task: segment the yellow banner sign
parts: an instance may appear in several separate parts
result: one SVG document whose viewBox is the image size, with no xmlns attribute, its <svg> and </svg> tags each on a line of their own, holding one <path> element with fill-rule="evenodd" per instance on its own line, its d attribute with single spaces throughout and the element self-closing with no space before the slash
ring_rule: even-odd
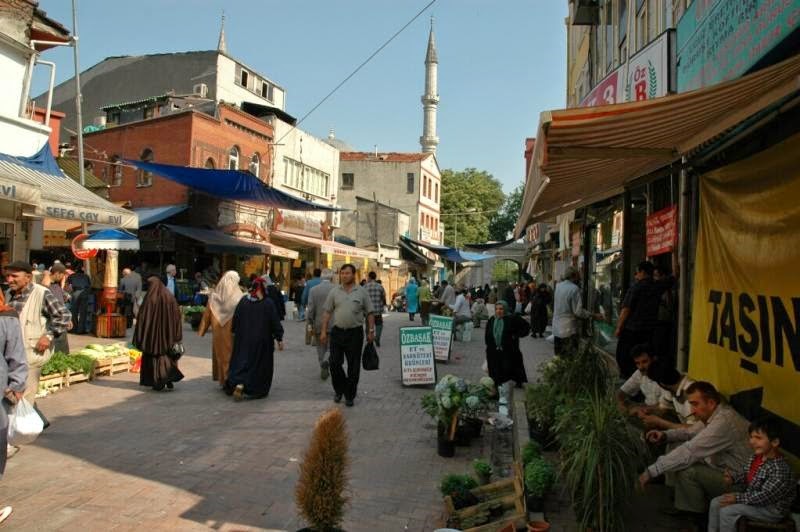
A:
<svg viewBox="0 0 800 532">
<path fill-rule="evenodd" d="M 738 163 L 719 169 L 700 178 L 700 213 L 694 283 L 690 360 L 690 376 L 710 381 L 729 397 L 738 394 L 751 408 L 753 401 L 786 421 L 787 428 L 793 433 L 800 425 L 800 285 L 800 134 Z"/>
</svg>

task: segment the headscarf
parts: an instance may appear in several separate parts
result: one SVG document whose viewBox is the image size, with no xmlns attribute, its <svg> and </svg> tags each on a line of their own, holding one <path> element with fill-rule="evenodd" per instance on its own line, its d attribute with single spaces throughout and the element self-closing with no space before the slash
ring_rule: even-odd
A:
<svg viewBox="0 0 800 532">
<path fill-rule="evenodd" d="M 267 288 L 268 284 L 266 280 L 262 277 L 255 280 L 252 284 L 247 298 L 253 301 L 258 299 L 257 294 L 259 290 L 262 292 L 262 297 L 267 297 Z"/>
<path fill-rule="evenodd" d="M 502 344 L 502 338 L 504 330 L 505 322 L 505 316 L 507 316 L 510 311 L 510 307 L 506 301 L 498 301 L 497 305 L 501 305 L 504 310 L 504 317 L 502 318 L 494 317 L 493 328 L 493 336 L 495 341 L 495 345 L 499 348 Z"/>
<path fill-rule="evenodd" d="M 137 315 L 137 322 L 133 337 L 133 344 L 143 352 L 156 355 L 166 355 L 174 344 L 182 340 L 182 322 L 179 308 L 176 300 L 157 276 L 152 276 L 147 279 L 148 285 L 147 293 Z"/>
<path fill-rule="evenodd" d="M 5 296 L 1 289 L 0 292 L 0 313 L 13 312 L 15 316 L 17 314 L 13 307 L 9 306 L 10 305 L 5 304 Z"/>
<path fill-rule="evenodd" d="M 233 317 L 236 307 L 242 298 L 243 294 L 239 286 L 240 278 L 238 273 L 234 271 L 227 271 L 220 280 L 208 300 L 208 305 L 211 311 L 221 326 L 225 326 Z"/>
</svg>

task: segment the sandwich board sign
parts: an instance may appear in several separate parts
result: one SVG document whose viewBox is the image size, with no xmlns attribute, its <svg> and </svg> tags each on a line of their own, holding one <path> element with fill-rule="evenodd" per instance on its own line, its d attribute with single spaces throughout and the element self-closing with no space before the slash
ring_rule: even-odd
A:
<svg viewBox="0 0 800 532">
<path fill-rule="evenodd" d="M 432 329 L 434 353 L 436 361 L 449 361 L 452 341 L 454 319 L 451 317 L 435 315 L 430 315 L 429 324 Z"/>
<path fill-rule="evenodd" d="M 436 384 L 436 372 L 434 356 L 433 337 L 431 327 L 400 327 L 400 344 L 402 379 L 402 384 L 406 386 Z"/>
</svg>

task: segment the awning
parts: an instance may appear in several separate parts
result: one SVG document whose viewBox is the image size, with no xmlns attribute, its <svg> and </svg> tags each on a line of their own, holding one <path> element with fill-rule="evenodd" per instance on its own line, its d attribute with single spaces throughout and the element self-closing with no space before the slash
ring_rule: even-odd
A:
<svg viewBox="0 0 800 532">
<path fill-rule="evenodd" d="M 282 231 L 273 231 L 270 236 L 286 240 L 319 248 L 322 253 L 360 258 L 365 258 L 377 260 L 378 256 L 377 252 L 365 250 L 332 241 L 324 240 L 302 235 L 295 234 Z"/>
<path fill-rule="evenodd" d="M 409 260 L 415 263 L 423 265 L 431 265 L 434 261 L 430 259 L 420 252 L 417 248 L 410 244 L 401 240 L 399 243 L 401 250 L 401 255 L 405 260 Z"/>
<path fill-rule="evenodd" d="M 247 203 L 263 207 L 302 211 L 338 211 L 345 210 L 326 205 L 318 204 L 295 197 L 267 185 L 249 172 L 236 170 L 210 169 L 168 165 L 126 159 L 126 163 L 215 197 Z"/>
<path fill-rule="evenodd" d="M 579 208 L 622 192 L 626 184 L 672 163 L 751 116 L 766 109 L 782 105 L 799 92 L 800 59 L 800 55 L 742 78 L 695 91 L 648 100 L 600 107 L 567 109 L 542 113 L 530 171 L 527 177 L 522 209 L 514 233 L 519 234 L 532 222 L 551 220 L 558 214 Z"/>
<path fill-rule="evenodd" d="M 186 205 L 168 205 L 170 206 L 155 207 L 134 209 L 134 212 L 139 216 L 139 226 L 143 227 L 157 223 L 169 218 L 186 210 L 189 207 Z"/>
<path fill-rule="evenodd" d="M 464 247 L 474 249 L 482 250 L 486 250 L 495 249 L 507 246 L 516 242 L 519 239 L 512 238 L 505 241 L 499 242 L 495 242 L 479 244 L 465 244 Z"/>
<path fill-rule="evenodd" d="M 49 144 L 45 143 L 41 150 L 31 157 L 18 157 L 0 153 L 0 197 L 4 196 L 8 199 L 13 199 L 10 195 L 15 193 L 18 201 L 34 205 L 34 209 L 30 214 L 37 217 L 63 219 L 91 223 L 102 223 L 117 227 L 136 229 L 138 225 L 138 218 L 133 212 L 116 206 L 93 193 L 68 177 L 61 171 L 51 153 Z M 38 191 L 39 196 L 36 200 L 34 190 Z M 16 190 L 7 189 L 8 186 L 16 187 Z"/>
<path fill-rule="evenodd" d="M 437 254 L 448 261 L 462 264 L 469 262 L 477 262 L 493 258 L 495 256 L 481 253 L 475 253 L 439 245 L 430 244 L 413 240 L 407 237 L 401 236 L 400 241 L 418 246 L 423 247 Z"/>
<path fill-rule="evenodd" d="M 126 231 L 119 229 L 106 229 L 95 233 L 81 242 L 82 249 L 108 250 L 139 250 L 140 247 L 138 238 L 134 235 Z"/>
<path fill-rule="evenodd" d="M 163 224 L 164 227 L 173 232 L 194 240 L 203 244 L 206 250 L 212 253 L 225 253 L 241 255 L 257 255 L 266 254 L 282 256 L 293 259 L 298 257 L 297 252 L 283 248 L 269 242 L 259 242 L 234 236 L 215 230 L 168 224 Z"/>
</svg>

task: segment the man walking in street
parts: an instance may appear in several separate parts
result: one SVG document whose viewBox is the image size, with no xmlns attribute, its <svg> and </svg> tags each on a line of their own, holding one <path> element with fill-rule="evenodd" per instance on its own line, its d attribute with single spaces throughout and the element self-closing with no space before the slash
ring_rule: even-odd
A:
<svg viewBox="0 0 800 532">
<path fill-rule="evenodd" d="M 177 270 L 175 265 L 169 263 L 165 270 L 165 274 L 162 278 L 162 281 L 172 295 L 175 296 L 177 287 L 176 284 L 176 276 Z"/>
<path fill-rule="evenodd" d="M 52 357 L 55 338 L 66 333 L 71 321 L 71 314 L 49 289 L 32 283 L 32 267 L 24 261 L 16 261 L 6 266 L 6 275 L 9 291 L 6 301 L 19 315 L 28 366 L 28 373 L 24 397 L 31 405 L 35 404 L 35 397 L 38 390 L 41 368 Z"/>
<path fill-rule="evenodd" d="M 554 351 L 557 356 L 576 352 L 578 347 L 579 331 L 578 320 L 590 318 L 602 319 L 602 315 L 598 314 L 594 315 L 584 308 L 578 283 L 580 279 L 580 274 L 578 268 L 570 267 L 565 270 L 563 280 L 557 284 L 554 297 L 553 321 Z"/>
<path fill-rule="evenodd" d="M 326 269 L 323 271 L 315 270 L 315 279 L 320 279 L 309 291 L 307 286 L 303 296 L 305 297 L 307 293 L 307 303 L 306 318 L 308 326 L 312 327 L 316 338 L 316 347 L 320 369 L 320 375 L 322 380 L 326 380 L 330 372 L 330 364 L 328 354 L 328 343 L 321 341 L 320 337 L 322 329 L 324 309 L 325 303 L 330 292 L 334 287 L 332 283 L 333 273 L 330 269 Z M 330 328 L 326 332 L 330 335 Z"/>
<path fill-rule="evenodd" d="M 142 289 L 142 280 L 141 276 L 130 268 L 123 268 L 123 277 L 120 282 L 119 287 L 124 296 L 123 303 L 123 309 L 126 320 L 126 325 L 129 329 L 133 324 L 133 320 L 138 310 L 138 299 Z"/>
<path fill-rule="evenodd" d="M 91 292 L 91 279 L 84 273 L 82 264 L 78 264 L 75 269 L 75 272 L 67 278 L 67 289 L 71 296 L 72 307 L 71 312 L 74 317 L 74 334 L 86 334 L 88 331 L 87 325 L 89 296 Z"/>
<path fill-rule="evenodd" d="M 386 301 L 386 295 L 383 286 L 377 282 L 377 276 L 374 271 L 370 271 L 368 275 L 368 281 L 364 287 L 369 295 L 372 306 L 375 328 L 375 345 L 380 348 L 383 326 L 383 319 L 382 314 Z M 365 322 L 365 326 L 368 330 L 369 325 Z"/>
<path fill-rule="evenodd" d="M 368 322 L 367 342 L 373 342 L 375 333 L 374 314 L 369 296 L 365 289 L 355 284 L 355 266 L 351 264 L 344 264 L 339 271 L 340 284 L 331 290 L 324 305 L 324 312 L 320 338 L 323 343 L 328 340 L 328 326 L 332 319 L 332 327 L 330 337 L 330 370 L 335 394 L 334 401 L 339 403 L 344 395 L 347 407 L 352 407 L 357 393 L 364 336 L 363 324 L 366 318 Z M 347 359 L 347 375 L 344 371 L 343 364 Z"/>
<path fill-rule="evenodd" d="M 68 296 L 64 291 L 62 286 L 66 273 L 66 268 L 61 262 L 57 262 L 50 268 L 51 278 L 51 283 L 48 288 L 56 298 L 58 302 L 66 308 L 66 301 Z M 54 337 L 53 352 L 68 354 L 70 351 L 68 341 L 68 335 L 65 333 Z M 72 329 L 72 323 L 70 319 L 67 330 Z"/>
<path fill-rule="evenodd" d="M 306 309 L 306 314 L 309 301 L 310 293 L 312 288 L 313 288 L 321 283 L 321 269 L 316 267 L 313 271 L 313 277 L 305 283 L 301 296 L 301 308 Z"/>
</svg>

